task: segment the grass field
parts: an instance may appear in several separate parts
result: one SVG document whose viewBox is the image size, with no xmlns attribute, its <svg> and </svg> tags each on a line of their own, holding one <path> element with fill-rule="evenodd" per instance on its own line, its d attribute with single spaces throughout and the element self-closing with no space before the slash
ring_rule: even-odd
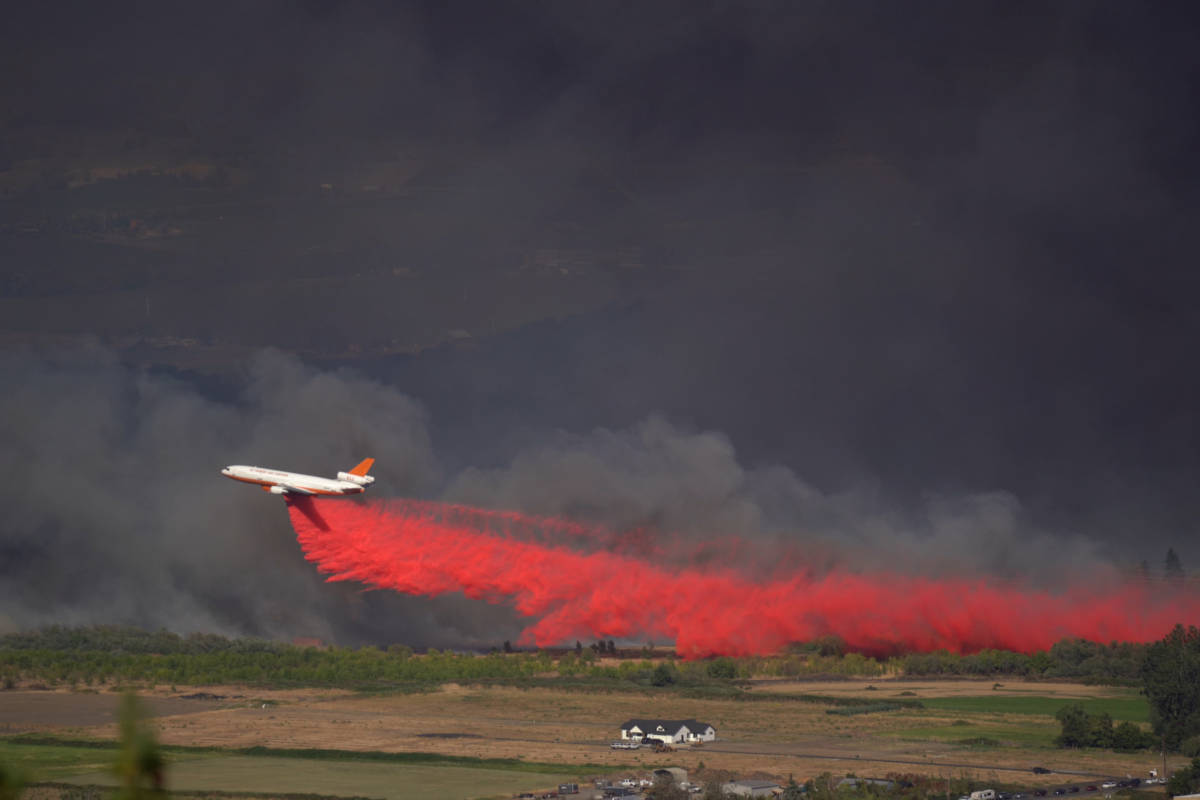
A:
<svg viewBox="0 0 1200 800">
<path fill-rule="evenodd" d="M 994 741 L 1000 746 L 1019 746 L 1029 748 L 1052 748 L 1054 738 L 1058 733 L 1058 724 L 1032 724 L 1015 722 L 1000 724 L 977 724 L 961 720 L 967 724 L 955 724 L 914 727 L 895 730 L 890 734 L 902 740 L 931 741 L 977 748 L 981 746 L 976 740 L 985 739 Z"/>
<path fill-rule="evenodd" d="M 114 750 L 85 747 L 17 744 L 0 739 L 0 763 L 17 767 L 33 781 L 50 781 L 66 779 L 79 774 L 107 769 L 114 759 Z"/>
<path fill-rule="evenodd" d="M 389 800 L 422 800 L 483 797 L 552 789 L 562 782 L 579 780 L 578 776 L 565 772 L 558 774 L 535 774 L 519 771 L 480 768 L 263 757 L 239 756 L 188 757 L 173 760 L 169 769 L 169 788 L 186 791 L 202 790 L 236 792 L 306 793 L 377 798 Z M 81 784 L 114 785 L 115 779 L 106 771 L 78 773 L 63 780 Z"/>
<path fill-rule="evenodd" d="M 881 776 L 894 772 L 965 776 L 994 781 L 999 769 L 1016 780 L 1046 785 L 1062 777 L 1031 775 L 1031 765 L 1092 776 L 1142 774 L 1158 760 L 1153 754 L 1054 748 L 1059 725 L 1052 715 L 1065 704 L 1078 701 L 1094 713 L 1107 710 L 1117 720 L 1143 721 L 1148 715 L 1144 699 L 1128 689 L 1014 681 L 999 688 L 982 681 L 877 681 L 873 684 L 855 681 L 774 684 L 754 697 L 692 697 L 649 690 L 574 691 L 565 686 L 529 688 L 448 684 L 429 692 L 361 694 L 292 690 L 282 694 L 259 689 L 254 704 L 240 700 L 158 717 L 151 722 L 168 751 L 170 785 L 180 790 L 313 793 L 386 798 L 509 796 L 595 776 L 645 775 L 660 765 L 724 770 L 741 775 L 766 774 L 803 779 L 824 773 Z M 112 747 L 77 747 L 70 740 L 114 740 L 117 726 L 73 717 L 76 695 L 63 691 L 25 702 L 20 691 L 4 695 L 14 710 L 7 729 L 29 732 L 26 742 L 0 741 L 0 760 L 29 766 L 37 779 L 106 783 Z M 648 716 L 707 721 L 718 729 L 718 741 L 700 748 L 663 754 L 609 749 L 622 720 Z M 847 702 L 909 701 L 895 710 L 844 716 L 827 714 L 830 709 L 856 708 Z M 236 696 L 242 689 L 216 692 Z"/>
<path fill-rule="evenodd" d="M 1032 695 L 1011 696 L 995 695 L 960 696 L 923 699 L 922 701 L 927 708 L 970 713 L 991 713 L 1053 716 L 1062 708 L 1073 703 L 1079 703 L 1091 714 L 1109 713 L 1115 721 L 1147 722 L 1149 718 L 1149 706 L 1146 698 L 1135 694 L 1124 696 L 1098 697 L 1052 697 Z"/>
<path fill-rule="evenodd" d="M 561 782 L 579 781 L 581 777 L 565 768 L 562 772 L 432 764 L 420 764 L 313 758 L 223 755 L 215 752 L 167 752 L 168 788 L 185 791 L 297 793 L 382 798 L 389 800 L 424 800 L 428 798 L 471 798 L 552 788 Z M 117 782 L 110 769 L 116 750 L 109 748 L 19 744 L 0 740 L 0 763 L 18 767 L 32 781 L 58 781 L 83 785 L 113 786 Z"/>
</svg>

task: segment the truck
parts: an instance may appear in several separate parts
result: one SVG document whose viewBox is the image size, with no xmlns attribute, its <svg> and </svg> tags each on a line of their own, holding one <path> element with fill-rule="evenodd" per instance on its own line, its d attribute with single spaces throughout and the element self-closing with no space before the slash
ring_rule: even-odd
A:
<svg viewBox="0 0 1200 800">
<path fill-rule="evenodd" d="M 992 789 L 985 789 L 971 792 L 970 796 L 970 800 L 996 800 L 996 792 Z"/>
</svg>

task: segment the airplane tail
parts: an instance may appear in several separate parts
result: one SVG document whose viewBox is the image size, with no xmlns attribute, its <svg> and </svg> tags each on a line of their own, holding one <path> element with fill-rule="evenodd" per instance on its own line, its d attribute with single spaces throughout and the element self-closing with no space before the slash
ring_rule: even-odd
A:
<svg viewBox="0 0 1200 800">
<path fill-rule="evenodd" d="M 339 472 L 337 476 L 339 480 L 347 481 L 363 487 L 367 486 L 374 482 L 375 478 L 367 474 L 376 460 L 372 458 L 366 458 L 348 472 Z"/>
</svg>

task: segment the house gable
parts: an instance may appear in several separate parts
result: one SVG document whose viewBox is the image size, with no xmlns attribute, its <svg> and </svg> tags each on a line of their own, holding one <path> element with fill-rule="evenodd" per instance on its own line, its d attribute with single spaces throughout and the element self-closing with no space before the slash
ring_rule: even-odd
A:
<svg viewBox="0 0 1200 800">
<path fill-rule="evenodd" d="M 678 741 L 711 740 L 715 738 L 715 730 L 711 725 L 691 719 L 681 720 L 649 719 L 631 719 L 621 725 L 621 738 L 644 738 L 667 739 Z"/>
</svg>

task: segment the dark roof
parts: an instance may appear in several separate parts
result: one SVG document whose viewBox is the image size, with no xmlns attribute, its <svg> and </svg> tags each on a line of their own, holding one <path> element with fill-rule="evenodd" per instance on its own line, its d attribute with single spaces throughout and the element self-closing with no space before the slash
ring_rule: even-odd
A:
<svg viewBox="0 0 1200 800">
<path fill-rule="evenodd" d="M 685 726 L 694 733 L 699 733 L 710 727 L 716 727 L 693 719 L 676 720 L 656 719 L 631 719 L 620 726 L 623 731 L 636 726 L 645 733 L 656 731 L 657 727 L 661 725 L 665 730 L 673 733 L 678 731 L 680 727 Z"/>
</svg>

